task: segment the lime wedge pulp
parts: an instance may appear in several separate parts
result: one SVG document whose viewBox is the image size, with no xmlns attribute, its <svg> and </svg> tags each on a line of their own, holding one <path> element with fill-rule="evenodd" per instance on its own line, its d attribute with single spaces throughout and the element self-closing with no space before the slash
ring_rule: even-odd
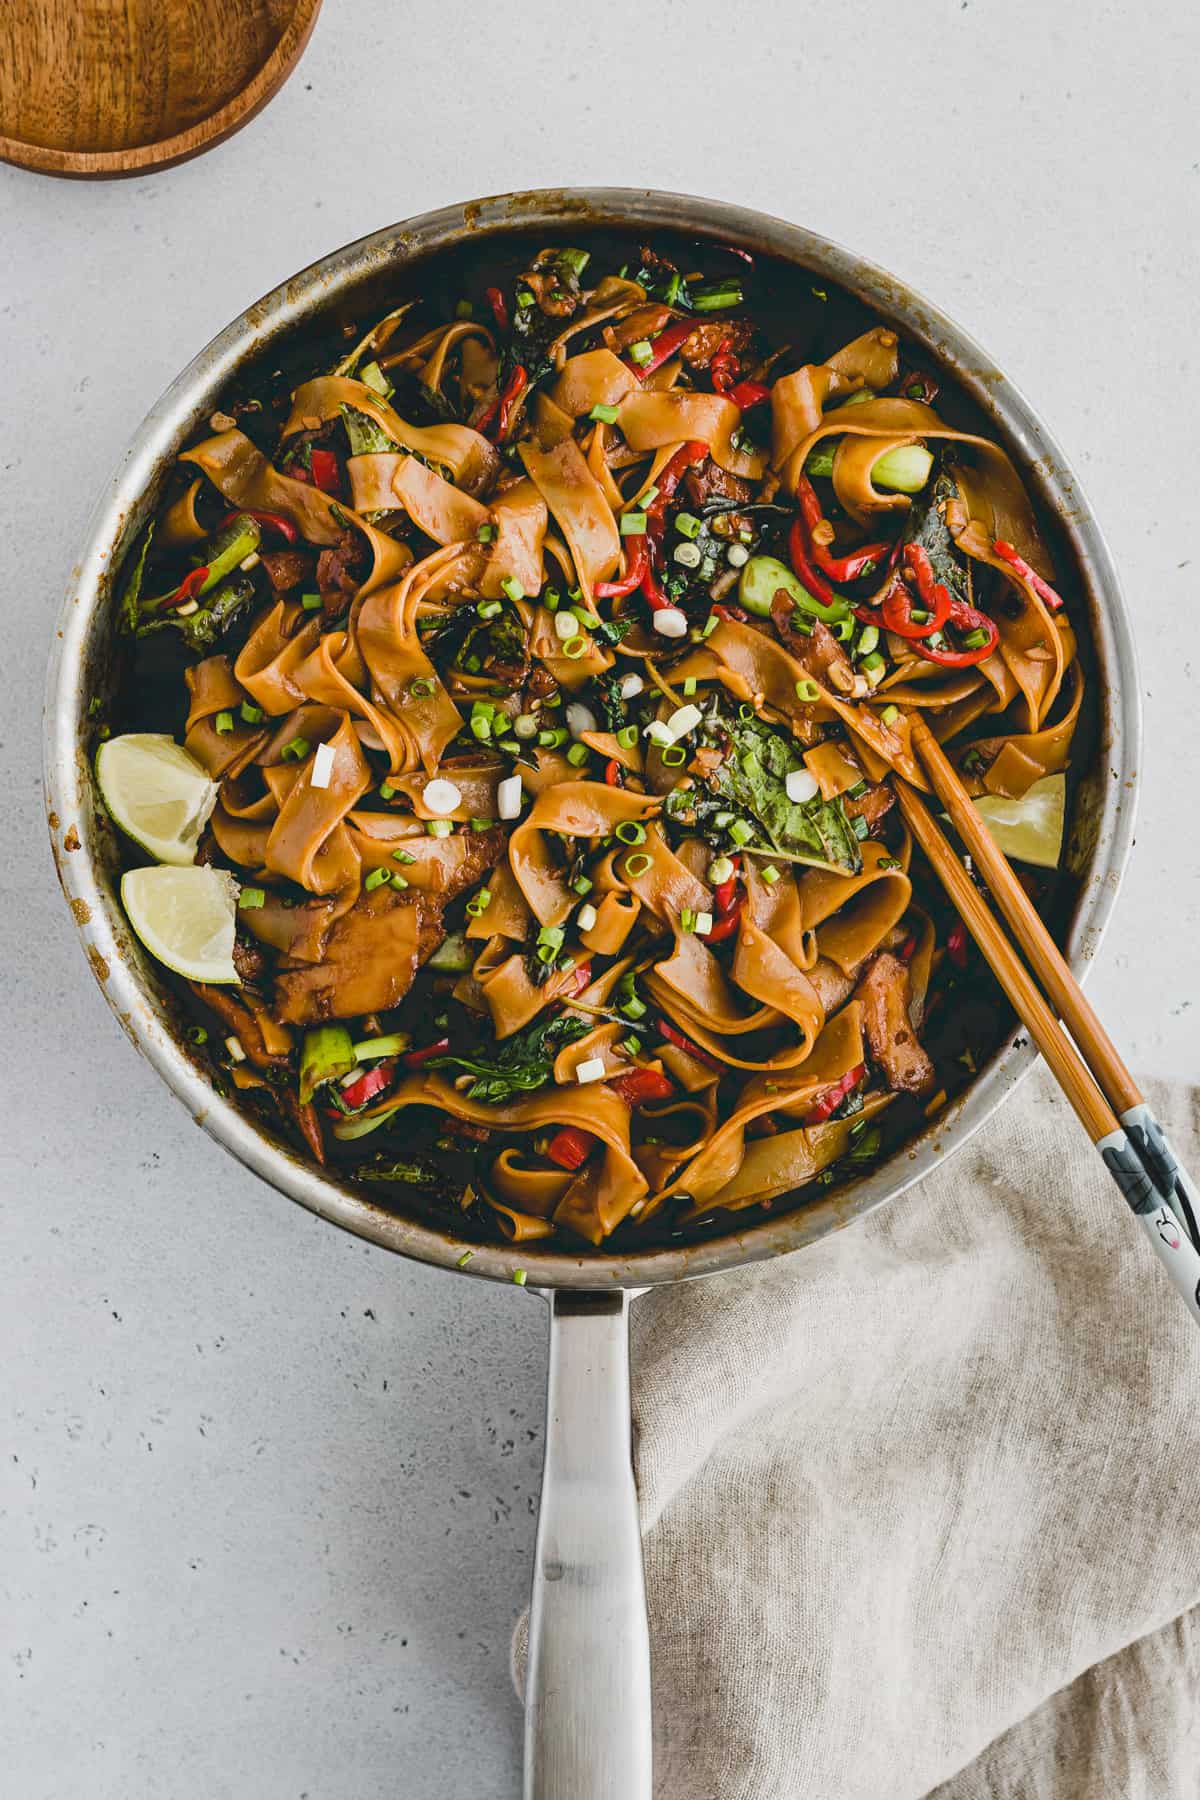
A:
<svg viewBox="0 0 1200 1800">
<path fill-rule="evenodd" d="M 238 885 L 229 873 L 205 865 L 185 867 L 161 865 L 128 871 L 121 880 L 121 900 L 133 930 L 147 950 L 168 968 L 187 980 L 209 984 L 230 984 L 239 981 L 233 960 Z"/>
<path fill-rule="evenodd" d="M 105 805 L 118 827 L 161 863 L 179 866 L 193 864 L 199 837 L 215 805 L 219 786 L 191 754 L 166 734 L 132 733 L 110 739 L 100 746 L 96 761 L 96 774 Z"/>
<path fill-rule="evenodd" d="M 989 795 L 973 800 L 972 804 L 987 823 L 1000 849 L 1010 858 L 1032 865 L 1048 868 L 1058 867 L 1064 831 L 1066 777 L 1060 773 L 1039 779 L 1019 800 Z"/>
</svg>

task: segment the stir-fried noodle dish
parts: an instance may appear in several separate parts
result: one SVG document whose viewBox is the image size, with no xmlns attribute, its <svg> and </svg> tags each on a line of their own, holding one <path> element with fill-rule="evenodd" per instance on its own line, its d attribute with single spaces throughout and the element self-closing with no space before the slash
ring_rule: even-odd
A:
<svg viewBox="0 0 1200 1800">
<path fill-rule="evenodd" d="M 212 1080 L 380 1203 L 478 1237 L 631 1247 L 740 1225 L 861 1173 L 939 1113 L 1011 1027 L 995 988 L 900 822 L 894 779 L 929 790 L 909 740 L 912 717 L 925 717 L 1044 908 L 1058 880 L 1067 766 L 1084 690 L 1064 586 L 1015 465 L 936 367 L 877 321 L 839 332 L 848 304 L 793 269 L 784 295 L 776 271 L 718 246 L 536 247 L 516 239 L 496 244 L 469 269 L 409 274 L 402 302 L 298 343 L 229 395 L 176 465 L 120 576 L 121 689 L 98 723 L 100 787 L 127 851 L 122 893 L 132 926 L 163 965 Z"/>
</svg>

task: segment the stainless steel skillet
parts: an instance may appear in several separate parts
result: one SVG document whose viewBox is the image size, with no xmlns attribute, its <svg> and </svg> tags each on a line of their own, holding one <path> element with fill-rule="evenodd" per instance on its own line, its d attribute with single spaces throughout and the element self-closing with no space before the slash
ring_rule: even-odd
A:
<svg viewBox="0 0 1200 1800">
<path fill-rule="evenodd" d="M 1101 717 L 1074 801 L 1071 857 L 1079 882 L 1068 947 L 1078 974 L 1096 953 L 1131 845 L 1140 739 L 1139 683 L 1129 622 L 1107 547 L 1062 453 L 1027 403 L 967 335 L 887 273 L 804 229 L 730 205 L 646 190 L 584 189 L 510 195 L 443 209 L 388 228 L 332 254 L 249 307 L 190 364 L 151 411 L 94 512 L 61 617 L 49 676 L 45 751 L 49 822 L 59 873 L 95 974 L 127 1033 L 205 1129 L 266 1181 L 324 1218 L 390 1250 L 455 1271 L 468 1247 L 467 1275 L 510 1282 L 517 1271 L 550 1301 L 551 1337 L 546 1461 L 534 1580 L 527 1713 L 526 1795 L 552 1800 L 650 1800 L 650 1671 L 640 1547 L 630 1453 L 628 1310 L 631 1293 L 794 1251 L 886 1203 L 942 1162 L 992 1114 L 1033 1064 L 1033 1049 L 1014 1043 L 993 1058 L 962 1098 L 913 1141 L 855 1184 L 700 1242 L 621 1255 L 469 1243 L 382 1208 L 333 1173 L 322 1173 L 213 1089 L 181 1030 L 172 999 L 128 929 L 114 894 L 119 850 L 96 804 L 89 750 L 89 706 L 108 687 L 113 637 L 113 574 L 153 506 L 174 458 L 245 366 L 337 311 L 365 310 L 376 294 L 427 278 L 429 260 L 521 233 L 580 238 L 601 230 L 687 233 L 774 259 L 838 287 L 942 364 L 1014 457 L 1057 532 L 1063 559 L 1084 602 Z"/>
</svg>

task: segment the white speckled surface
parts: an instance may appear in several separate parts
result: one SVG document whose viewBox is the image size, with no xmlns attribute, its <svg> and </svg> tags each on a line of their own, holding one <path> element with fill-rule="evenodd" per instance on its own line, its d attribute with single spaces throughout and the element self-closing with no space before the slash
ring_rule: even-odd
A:
<svg viewBox="0 0 1200 1800">
<path fill-rule="evenodd" d="M 820 9 L 767 0 L 752 38 L 711 0 L 583 9 L 329 0 L 298 74 L 259 121 L 202 160 L 145 180 L 107 185 L 59 184 L 0 167 L 0 345 L 5 373 L 0 526 L 7 704 L 0 729 L 7 807 L 0 913 L 8 1039 L 2 1082 L 0 1292 L 4 1420 L 0 1462 L 0 1695 L 8 1791 L 27 1800 L 458 1800 L 516 1800 L 519 1726 L 506 1669 L 507 1636 L 526 1589 L 540 1448 L 543 1323 L 536 1300 L 406 1266 L 320 1225 L 224 1158 L 140 1063 L 95 991 L 54 885 L 42 817 L 38 712 L 51 625 L 93 496 L 147 407 L 194 350 L 252 298 L 339 242 L 449 199 L 550 183 L 630 183 L 705 192 L 790 216 L 860 249 L 927 293 L 974 332 L 1034 400 L 1083 476 L 1127 582 L 1141 645 L 1150 744 L 1136 860 L 1091 992 L 1142 1070 L 1196 1072 L 1197 832 L 1179 830 L 1200 778 L 1193 672 L 1197 583 L 1194 441 L 1200 132 L 1191 84 L 1200 38 L 1194 12 L 1164 0 L 1076 8 L 1040 0 L 916 0 L 890 16 L 860 0 Z"/>
</svg>

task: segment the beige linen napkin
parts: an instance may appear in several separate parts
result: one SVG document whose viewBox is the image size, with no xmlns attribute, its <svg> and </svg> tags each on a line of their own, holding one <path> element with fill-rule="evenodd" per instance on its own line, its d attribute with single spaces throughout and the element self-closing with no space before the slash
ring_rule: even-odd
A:
<svg viewBox="0 0 1200 1800">
<path fill-rule="evenodd" d="M 1200 1331 L 1196 1330 L 1057 1090 L 1041 1069 L 991 1124 L 939 1173 L 873 1217 L 788 1259 L 649 1295 L 634 1308 L 635 1418 L 654 1662 L 657 1795 L 666 1800 L 1173 1800 L 1198 1792 L 1200 1604 Z M 1156 1087 L 1151 1098 L 1185 1162 L 1196 1167 L 1199 1094 Z"/>
</svg>

